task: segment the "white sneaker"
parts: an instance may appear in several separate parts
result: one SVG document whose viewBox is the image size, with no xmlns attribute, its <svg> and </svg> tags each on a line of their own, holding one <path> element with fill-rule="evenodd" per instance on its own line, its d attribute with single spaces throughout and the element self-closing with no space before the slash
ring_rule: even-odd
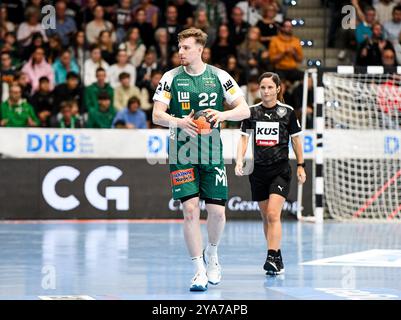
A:
<svg viewBox="0 0 401 320">
<path fill-rule="evenodd" d="M 190 291 L 205 291 L 207 290 L 208 282 L 208 278 L 205 272 L 198 271 L 192 279 L 191 282 Z"/>
<path fill-rule="evenodd" d="M 221 279 L 221 267 L 218 260 L 218 256 L 216 255 L 209 255 L 207 254 L 207 250 L 205 250 L 204 253 L 204 260 L 206 264 L 207 268 L 206 271 L 208 279 L 208 282 L 213 285 L 216 285 L 220 283 Z"/>
</svg>

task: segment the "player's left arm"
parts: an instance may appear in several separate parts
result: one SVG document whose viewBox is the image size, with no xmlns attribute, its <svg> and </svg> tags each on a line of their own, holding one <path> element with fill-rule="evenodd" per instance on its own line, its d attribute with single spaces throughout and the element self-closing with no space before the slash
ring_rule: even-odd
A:
<svg viewBox="0 0 401 320">
<path fill-rule="evenodd" d="M 223 92 L 225 100 L 231 109 L 226 111 L 219 111 L 214 109 L 210 109 L 204 110 L 211 116 L 211 120 L 216 122 L 214 127 L 217 127 L 219 123 L 227 120 L 234 121 L 240 121 L 246 119 L 250 117 L 250 110 L 243 93 L 240 88 L 236 82 L 226 71 L 220 70 L 218 76 L 223 89 Z"/>
<path fill-rule="evenodd" d="M 291 138 L 292 147 L 296 156 L 297 164 L 304 164 L 303 149 L 303 145 L 301 137 L 302 133 L 302 129 L 300 124 L 296 116 L 294 111 L 292 109 L 290 116 L 288 126 L 288 132 Z M 303 184 L 306 180 L 306 175 L 305 170 L 303 165 L 301 166 L 297 166 L 297 176 L 299 184 Z"/>
<path fill-rule="evenodd" d="M 298 164 L 304 163 L 303 152 L 302 139 L 301 141 L 300 135 L 296 135 L 291 137 L 292 146 L 297 160 L 297 164 L 300 163 Z M 303 166 L 297 166 L 297 173 L 298 183 L 303 184 L 306 180 L 306 174 L 305 170 Z"/>
<path fill-rule="evenodd" d="M 227 120 L 234 121 L 240 121 L 246 119 L 250 117 L 250 110 L 248 105 L 243 96 L 240 96 L 231 103 L 231 106 L 233 109 L 221 112 L 213 109 L 209 109 L 205 110 L 208 114 L 212 116 L 211 120 L 216 122 L 214 127 L 217 127 L 219 123 Z"/>
</svg>

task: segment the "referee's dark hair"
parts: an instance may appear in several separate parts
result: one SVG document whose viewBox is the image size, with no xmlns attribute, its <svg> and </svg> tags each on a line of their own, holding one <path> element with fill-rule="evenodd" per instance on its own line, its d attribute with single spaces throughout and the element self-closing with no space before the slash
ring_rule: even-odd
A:
<svg viewBox="0 0 401 320">
<path fill-rule="evenodd" d="M 280 102 L 284 103 L 283 91 L 281 87 L 281 81 L 279 75 L 273 72 L 265 72 L 259 77 L 258 81 L 259 85 L 263 79 L 266 78 L 272 78 L 272 80 L 276 85 L 277 89 L 279 89 L 277 93 L 277 98 Z"/>
</svg>

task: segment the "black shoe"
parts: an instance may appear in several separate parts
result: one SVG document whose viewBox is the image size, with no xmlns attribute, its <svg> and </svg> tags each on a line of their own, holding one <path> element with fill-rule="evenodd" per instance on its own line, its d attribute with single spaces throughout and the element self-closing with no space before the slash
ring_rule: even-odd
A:
<svg viewBox="0 0 401 320">
<path fill-rule="evenodd" d="M 267 255 L 266 261 L 263 267 L 267 272 L 265 273 L 268 275 L 279 275 L 284 273 L 284 267 L 283 262 L 281 256 L 274 256 L 270 254 Z"/>
</svg>

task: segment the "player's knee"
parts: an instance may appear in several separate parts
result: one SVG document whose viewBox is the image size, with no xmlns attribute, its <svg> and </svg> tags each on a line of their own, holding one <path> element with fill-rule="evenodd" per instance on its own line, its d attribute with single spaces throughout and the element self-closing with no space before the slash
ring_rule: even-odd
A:
<svg viewBox="0 0 401 320">
<path fill-rule="evenodd" d="M 184 222 L 190 222 L 188 223 L 199 221 L 199 215 L 195 214 L 194 212 L 190 213 L 186 212 L 188 213 L 184 213 Z"/>
<path fill-rule="evenodd" d="M 186 205 L 183 211 L 184 213 L 184 220 L 188 221 L 192 221 L 199 220 L 199 211 L 196 205 Z"/>
<path fill-rule="evenodd" d="M 261 216 L 264 222 L 267 222 L 268 218 L 268 210 L 267 206 L 260 206 L 260 210 Z"/>
<path fill-rule="evenodd" d="M 213 212 L 207 213 L 212 216 L 213 216 L 214 220 L 225 221 L 226 219 L 225 212 L 223 211 L 219 211 L 217 212 Z"/>
<path fill-rule="evenodd" d="M 268 223 L 276 223 L 280 221 L 280 212 L 279 212 L 275 210 L 267 210 L 265 217 Z"/>
<path fill-rule="evenodd" d="M 262 210 L 260 211 L 263 222 L 263 223 L 267 223 L 268 222 L 267 213 L 267 212 Z"/>
</svg>

